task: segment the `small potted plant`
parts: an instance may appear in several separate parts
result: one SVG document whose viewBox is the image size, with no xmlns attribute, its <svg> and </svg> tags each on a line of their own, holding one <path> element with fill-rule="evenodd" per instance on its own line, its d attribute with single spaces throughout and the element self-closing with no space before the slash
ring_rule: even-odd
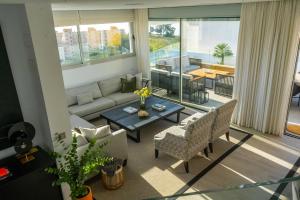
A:
<svg viewBox="0 0 300 200">
<path fill-rule="evenodd" d="M 101 170 L 102 176 L 102 181 L 106 189 L 114 190 L 122 186 L 124 182 L 123 165 L 122 167 L 123 161 L 124 160 L 113 158 L 112 160 L 108 162 L 103 166 Z"/>
<path fill-rule="evenodd" d="M 63 183 L 69 184 L 71 192 L 70 197 L 74 200 L 93 200 L 91 188 L 83 183 L 94 173 L 99 172 L 101 166 L 103 166 L 108 162 L 112 160 L 112 158 L 108 157 L 103 154 L 103 146 L 107 144 L 104 144 L 95 146 L 96 141 L 91 141 L 87 149 L 82 156 L 79 157 L 77 154 L 77 140 L 76 136 L 73 136 L 72 143 L 68 148 L 62 139 L 56 139 L 59 143 L 63 145 L 64 153 L 51 152 L 51 155 L 57 159 L 57 163 L 58 167 L 54 167 L 46 168 L 45 171 L 50 174 L 56 175 L 58 179 L 53 182 L 53 185 L 60 185 Z"/>
</svg>

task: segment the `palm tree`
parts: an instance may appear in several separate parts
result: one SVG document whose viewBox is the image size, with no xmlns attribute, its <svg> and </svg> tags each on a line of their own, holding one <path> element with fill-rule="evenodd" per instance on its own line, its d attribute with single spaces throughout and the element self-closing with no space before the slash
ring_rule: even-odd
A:
<svg viewBox="0 0 300 200">
<path fill-rule="evenodd" d="M 219 64 L 225 65 L 224 64 L 224 58 L 227 56 L 232 56 L 233 54 L 233 53 L 230 46 L 226 43 L 220 43 L 215 46 L 213 56 L 219 58 L 221 58 L 221 60 Z"/>
</svg>

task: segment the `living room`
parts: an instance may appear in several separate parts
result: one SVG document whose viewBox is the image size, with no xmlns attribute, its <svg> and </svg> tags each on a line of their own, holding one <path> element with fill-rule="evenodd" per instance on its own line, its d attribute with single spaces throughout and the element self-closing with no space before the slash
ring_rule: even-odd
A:
<svg viewBox="0 0 300 200">
<path fill-rule="evenodd" d="M 0 1 L 1 49 L 1 91 L 4 96 L 0 102 L 1 113 L 0 120 L 0 199 L 191 199 L 295 199 L 299 198 L 300 150 L 299 136 L 286 132 L 289 105 L 293 100 L 294 75 L 298 57 L 300 32 L 300 2 L 296 0 L 263 1 L 259 0 L 239 1 L 176 1 L 130 1 L 59 1 L 17 1 Z M 64 158 L 51 159 L 46 151 L 60 153 Z M 31 187 L 35 188 L 35 194 L 27 192 Z M 58 185 L 52 187 L 52 182 Z"/>
</svg>

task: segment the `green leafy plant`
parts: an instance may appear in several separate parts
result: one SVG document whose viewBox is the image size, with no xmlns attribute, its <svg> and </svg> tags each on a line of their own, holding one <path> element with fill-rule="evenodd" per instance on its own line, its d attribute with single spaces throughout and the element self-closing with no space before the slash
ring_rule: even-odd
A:
<svg viewBox="0 0 300 200">
<path fill-rule="evenodd" d="M 99 145 L 95 146 L 96 140 L 91 141 L 86 151 L 79 157 L 77 153 L 77 140 L 76 136 L 73 136 L 71 145 L 67 147 L 63 140 L 56 135 L 56 141 L 63 146 L 64 153 L 51 152 L 51 155 L 57 159 L 57 168 L 52 167 L 44 169 L 46 172 L 57 176 L 57 180 L 53 181 L 53 185 L 60 185 L 63 183 L 68 183 L 70 187 L 71 191 L 70 198 L 74 199 L 82 197 L 88 194 L 88 190 L 84 183 L 85 181 L 92 173 L 99 172 L 99 168 L 112 160 L 112 158 L 105 156 L 103 152 L 103 147 L 106 143 Z"/>
<path fill-rule="evenodd" d="M 234 55 L 233 54 L 233 53 L 230 46 L 226 43 L 220 43 L 215 46 L 213 56 L 221 59 L 219 63 L 220 64 L 224 65 L 224 61 L 225 57 L 230 56 Z"/>
</svg>

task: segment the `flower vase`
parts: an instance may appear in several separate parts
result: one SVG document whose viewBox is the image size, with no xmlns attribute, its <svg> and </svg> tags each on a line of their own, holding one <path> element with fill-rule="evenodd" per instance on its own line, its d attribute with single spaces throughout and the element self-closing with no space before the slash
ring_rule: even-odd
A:
<svg viewBox="0 0 300 200">
<path fill-rule="evenodd" d="M 145 104 L 146 98 L 141 96 L 140 97 L 140 110 L 145 110 L 146 106 Z"/>
</svg>

